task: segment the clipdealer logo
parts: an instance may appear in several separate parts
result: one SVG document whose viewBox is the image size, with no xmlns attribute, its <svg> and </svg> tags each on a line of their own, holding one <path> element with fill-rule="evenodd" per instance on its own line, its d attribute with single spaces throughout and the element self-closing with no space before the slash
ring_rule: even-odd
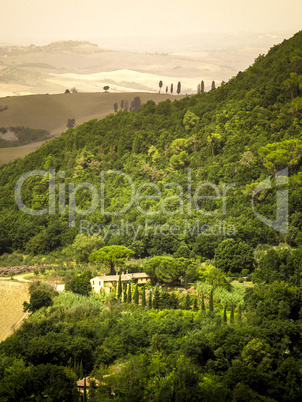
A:
<svg viewBox="0 0 302 402">
<path fill-rule="evenodd" d="M 288 234 L 289 210 L 289 204 L 288 197 L 289 199 L 288 189 L 280 189 L 276 191 L 277 196 L 276 207 L 276 220 L 271 220 L 261 215 L 256 211 L 254 203 L 255 197 L 260 193 L 273 187 L 271 178 L 268 177 L 260 183 L 253 191 L 252 196 L 252 207 L 254 215 L 267 226 L 283 234 Z M 287 168 L 280 171 L 275 174 L 275 181 L 276 187 L 283 187 L 288 185 L 288 168 Z"/>
<path fill-rule="evenodd" d="M 85 182 L 77 184 L 68 183 L 68 189 L 65 182 L 56 183 L 56 178 L 65 179 L 66 175 L 63 170 L 56 173 L 55 169 L 43 170 L 33 170 L 22 175 L 16 183 L 14 194 L 16 204 L 21 211 L 29 215 L 38 216 L 47 214 L 52 215 L 65 215 L 68 210 L 69 227 L 75 227 L 76 215 L 89 216 L 99 208 L 102 215 L 111 216 L 125 215 L 130 208 L 135 207 L 139 213 L 148 217 L 163 214 L 167 216 L 182 215 L 192 216 L 193 211 L 205 216 L 214 216 L 220 213 L 225 215 L 227 211 L 227 194 L 231 187 L 236 187 L 235 183 L 217 185 L 207 182 L 199 184 L 193 193 L 192 186 L 192 169 L 187 170 L 186 192 L 179 183 L 171 182 L 163 184 L 162 188 L 153 182 L 146 182 L 137 187 L 129 175 L 120 171 L 101 171 L 100 191 L 91 183 Z M 263 191 L 272 188 L 272 180 L 268 177 L 255 188 L 252 195 L 252 210 L 256 217 L 266 225 L 283 234 L 288 232 L 288 189 L 277 190 L 277 209 L 275 222 L 257 213 L 255 206 L 255 197 Z M 40 209 L 33 209 L 24 204 L 22 197 L 22 187 L 28 179 L 35 176 L 46 177 L 48 181 L 48 208 Z M 120 176 L 127 182 L 129 198 L 128 203 L 118 210 L 114 210 L 105 206 L 106 194 L 106 178 L 113 175 Z M 91 200 L 89 208 L 81 209 L 76 202 L 77 193 L 84 188 L 90 192 Z M 278 187 L 288 185 L 288 168 L 275 174 L 275 180 Z M 199 203 L 206 200 L 220 200 L 221 207 L 212 211 L 202 209 Z M 158 210 L 145 210 L 143 201 L 158 201 Z M 163 189 L 174 188 L 177 194 L 163 197 Z M 171 211 L 168 204 L 173 200 L 177 202 L 177 208 Z M 149 191 L 153 195 L 145 195 L 145 190 Z M 68 190 L 68 203 L 66 203 L 66 194 Z M 209 193 L 213 195 L 204 195 Z"/>
</svg>

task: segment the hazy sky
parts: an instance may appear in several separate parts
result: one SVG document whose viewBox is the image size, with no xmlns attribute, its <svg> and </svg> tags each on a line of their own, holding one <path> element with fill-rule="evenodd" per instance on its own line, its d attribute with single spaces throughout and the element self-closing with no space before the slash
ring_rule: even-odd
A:
<svg viewBox="0 0 302 402">
<path fill-rule="evenodd" d="M 135 35 L 174 35 L 207 32 L 226 32 L 243 31 L 262 32 L 291 30 L 297 31 L 302 29 L 302 0 L 112 0 L 108 1 L 98 0 L 14 0 L 5 1 L 1 0 L 0 31 L 0 41 L 3 42 L 9 38 L 24 43 L 30 40 L 34 43 L 65 39 L 92 40 L 96 38 Z"/>
</svg>

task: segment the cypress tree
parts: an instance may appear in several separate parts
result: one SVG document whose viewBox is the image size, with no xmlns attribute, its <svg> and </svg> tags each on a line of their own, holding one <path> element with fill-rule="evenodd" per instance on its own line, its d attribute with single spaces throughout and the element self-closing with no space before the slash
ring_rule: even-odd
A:
<svg viewBox="0 0 302 402">
<path fill-rule="evenodd" d="M 124 141 L 122 137 L 121 137 L 118 142 L 117 151 L 117 158 L 120 159 L 121 159 L 124 153 Z"/>
<path fill-rule="evenodd" d="M 132 299 L 131 292 L 131 281 L 129 281 L 128 284 L 128 290 L 127 303 L 131 303 Z"/>
<path fill-rule="evenodd" d="M 194 300 L 193 309 L 194 312 L 198 311 L 197 299 L 195 296 Z"/>
<path fill-rule="evenodd" d="M 242 320 L 242 308 L 240 304 L 239 306 L 238 317 L 238 321 L 241 322 Z"/>
<path fill-rule="evenodd" d="M 173 93 L 173 83 L 171 83 L 170 92 L 172 95 Z"/>
<path fill-rule="evenodd" d="M 126 303 L 127 301 L 127 284 L 125 281 L 124 286 L 123 294 L 124 294 L 123 298 L 123 302 Z"/>
<path fill-rule="evenodd" d="M 160 79 L 159 84 L 159 94 L 163 85 L 163 83 Z"/>
<path fill-rule="evenodd" d="M 84 378 L 84 400 L 83 398 L 84 402 L 87 402 L 87 389 L 86 378 Z"/>
<path fill-rule="evenodd" d="M 135 304 L 139 304 L 139 294 L 138 289 L 138 285 L 137 283 L 135 287 L 134 298 L 134 302 Z"/>
<path fill-rule="evenodd" d="M 146 305 L 146 299 L 145 286 L 143 286 L 142 299 L 142 307 L 145 307 Z"/>
<path fill-rule="evenodd" d="M 152 293 L 150 289 L 149 292 L 149 296 L 148 305 L 148 309 L 152 309 Z"/>
<path fill-rule="evenodd" d="M 122 291 L 122 287 L 121 274 L 119 275 L 118 288 L 118 297 L 119 301 L 121 299 Z"/>
<path fill-rule="evenodd" d="M 178 82 L 177 87 L 177 94 L 179 95 L 181 91 L 181 82 Z"/>
<path fill-rule="evenodd" d="M 84 376 L 83 367 L 83 362 L 81 359 L 80 366 L 80 370 L 79 368 L 80 374 L 80 375 L 81 380 Z"/>
<path fill-rule="evenodd" d="M 159 308 L 160 300 L 160 294 L 158 288 L 156 287 L 154 295 L 153 303 L 153 307 L 154 309 L 158 309 Z"/>
<path fill-rule="evenodd" d="M 215 81 L 212 81 L 211 90 L 212 88 L 212 90 L 216 88 L 215 83 Z"/>
<path fill-rule="evenodd" d="M 201 310 L 204 311 L 205 311 L 205 305 L 204 300 L 204 296 L 202 296 Z"/>
<path fill-rule="evenodd" d="M 170 296 L 170 308 L 174 309 L 178 309 L 179 304 L 179 300 L 175 293 L 173 292 Z"/>
<path fill-rule="evenodd" d="M 130 110 L 137 111 L 141 106 L 141 101 L 139 96 L 136 96 L 131 103 L 131 107 Z"/>
<path fill-rule="evenodd" d="M 227 309 L 227 305 L 226 303 L 224 307 L 223 318 L 223 322 L 227 323 L 227 313 L 226 315 Z"/>
<path fill-rule="evenodd" d="M 170 309 L 171 307 L 171 297 L 167 290 L 167 288 L 164 288 L 161 294 L 160 293 L 160 298 L 159 309 Z"/>
<path fill-rule="evenodd" d="M 230 319 L 230 323 L 233 324 L 234 322 L 234 306 L 232 303 L 231 310 Z"/>
<path fill-rule="evenodd" d="M 137 134 L 136 137 L 135 137 L 133 142 L 132 149 L 133 153 L 134 153 L 138 154 L 140 151 L 140 138 Z"/>
<path fill-rule="evenodd" d="M 187 292 L 185 303 L 184 309 L 186 310 L 190 310 L 191 308 L 191 299 L 189 294 Z"/>
<path fill-rule="evenodd" d="M 201 81 L 201 93 L 205 92 L 204 91 L 204 81 Z"/>
<path fill-rule="evenodd" d="M 111 289 L 110 287 L 110 291 L 112 294 L 112 298 L 115 299 L 116 297 L 116 282 Z"/>
<path fill-rule="evenodd" d="M 74 357 L 74 362 L 73 369 L 74 373 L 78 376 L 79 373 L 78 372 L 77 362 L 75 358 Z"/>
<path fill-rule="evenodd" d="M 214 310 L 214 306 L 213 295 L 213 288 L 210 293 L 209 306 L 209 310 L 211 314 Z"/>
</svg>

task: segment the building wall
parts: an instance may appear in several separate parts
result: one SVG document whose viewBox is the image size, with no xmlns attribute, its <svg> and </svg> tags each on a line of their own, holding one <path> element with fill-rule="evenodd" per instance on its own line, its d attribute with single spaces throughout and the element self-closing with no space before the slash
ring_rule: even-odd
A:
<svg viewBox="0 0 302 402">
<path fill-rule="evenodd" d="M 118 282 L 105 281 L 97 277 L 90 279 L 91 285 L 92 287 L 95 292 L 100 293 L 101 288 L 103 290 L 104 290 L 112 288 L 114 286 L 118 286 Z M 148 278 L 134 278 L 132 279 L 133 283 L 143 284 L 148 282 Z"/>
<path fill-rule="evenodd" d="M 104 287 L 104 285 L 103 280 L 102 280 L 98 278 L 92 278 L 91 281 L 91 285 L 94 291 L 98 293 L 100 292 L 100 289 Z"/>
<path fill-rule="evenodd" d="M 61 292 L 65 290 L 65 284 L 60 284 L 56 285 L 56 291 Z"/>
</svg>

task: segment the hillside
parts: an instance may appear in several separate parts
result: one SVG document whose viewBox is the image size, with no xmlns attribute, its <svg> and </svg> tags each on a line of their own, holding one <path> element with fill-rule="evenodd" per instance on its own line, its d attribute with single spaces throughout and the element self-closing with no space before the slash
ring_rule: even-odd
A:
<svg viewBox="0 0 302 402">
<path fill-rule="evenodd" d="M 113 104 L 117 103 L 120 109 L 121 101 L 128 102 L 129 107 L 136 96 L 140 97 L 142 104 L 152 99 L 156 104 L 164 99 L 175 99 L 174 95 L 166 95 L 155 93 L 107 93 L 103 92 L 101 93 L 73 93 L 50 95 L 36 95 L 20 96 L 0 98 L 0 106 L 4 109 L 0 113 L 0 128 L 19 127 L 27 127 L 33 129 L 40 129 L 45 130 L 49 133 L 49 137 L 59 136 L 65 130 L 68 119 L 75 119 L 76 126 L 77 125 L 94 118 L 100 119 L 114 112 Z M 6 163 L 18 157 L 22 157 L 38 148 L 43 143 L 40 141 L 22 146 L 10 148 L 0 149 L 0 164 Z"/>
<path fill-rule="evenodd" d="M 14 209 L 13 189 L 18 177 L 30 170 L 54 168 L 65 172 L 67 182 L 80 183 L 88 181 L 100 190 L 99 174 L 103 170 L 120 170 L 130 175 L 136 186 L 151 181 L 159 184 L 163 197 L 174 196 L 178 193 L 167 187 L 170 182 L 183 183 L 185 197 L 187 197 L 187 168 L 191 168 L 193 192 L 199 183 L 210 182 L 214 185 L 234 182 L 237 186 L 228 193 L 228 216 L 224 216 L 220 208 L 222 200 L 208 201 L 208 208 L 219 209 L 212 216 L 199 213 L 196 207 L 189 217 L 185 208 L 183 213 L 178 213 L 177 201 L 169 201 L 172 214 L 163 212 L 152 215 L 153 225 L 159 225 L 177 223 L 183 229 L 187 219 L 193 224 L 197 218 L 201 223 L 214 225 L 227 219 L 230 226 L 235 225 L 239 237 L 254 246 L 261 242 L 275 243 L 287 239 L 284 234 L 269 228 L 257 219 L 252 212 L 250 202 L 251 189 L 264 178 L 277 171 L 266 163 L 266 158 L 258 152 L 260 148 L 273 143 L 279 143 L 280 153 L 288 152 L 283 140 L 297 140 L 301 138 L 299 76 L 302 72 L 301 57 L 301 33 L 271 49 L 267 56 L 259 57 L 255 64 L 216 90 L 172 102 L 168 99 L 156 106 L 153 101 L 149 101 L 137 112 L 120 111 L 101 120 L 92 120 L 66 132 L 59 138 L 47 142 L 33 154 L 2 167 L 0 171 L 1 197 L 2 222 L 1 245 L 2 251 L 17 249 L 34 250 L 36 239 L 45 244 L 45 251 L 64 244 L 66 236 L 71 240 L 75 229 L 67 227 L 74 224 L 72 213 L 68 216 L 29 216 Z M 163 242 L 155 233 L 137 237 L 144 256 L 156 253 L 171 253 L 179 247 L 179 241 L 168 236 Z M 144 225 L 146 216 L 134 206 L 121 216 L 103 216 L 98 209 L 84 219 L 101 226 L 120 222 L 121 218 L 132 223 Z M 28 181 L 24 189 L 24 202 L 28 205 L 37 205 L 41 208 L 47 206 L 47 188 L 43 179 L 35 178 L 34 182 Z M 109 181 L 107 205 L 109 211 L 126 204 L 130 189 L 117 175 Z M 300 212 L 300 154 L 297 150 L 297 160 L 290 170 L 293 177 L 289 183 L 296 183 L 290 192 L 290 200 L 296 208 L 289 210 L 293 217 Z M 262 198 L 261 210 L 273 217 L 275 204 L 273 190 Z M 201 251 L 205 247 L 199 235 L 180 237 L 192 249 Z M 120 236 L 109 231 L 105 242 L 116 241 L 129 244 L 132 236 L 124 234 Z M 212 235 L 205 240 L 211 244 L 207 256 L 212 258 L 214 249 L 223 238 Z M 54 225 L 57 235 L 57 240 L 52 247 L 47 245 L 50 225 Z M 91 196 L 88 190 L 78 201 L 79 208 L 89 205 Z M 158 203 L 150 201 L 147 205 L 147 212 L 157 211 Z M 280 163 L 275 162 L 279 169 L 286 167 L 291 160 L 285 157 Z M 80 228 L 81 216 L 76 215 L 76 231 Z M 293 231 L 298 228 L 292 219 Z"/>
<path fill-rule="evenodd" d="M 97 401 L 253 401 L 276 402 L 301 400 L 302 390 L 301 358 L 302 354 L 302 134 L 302 31 L 256 59 L 254 64 L 220 87 L 208 92 L 172 101 L 168 99 L 158 104 L 149 100 L 136 111 L 119 111 L 100 120 L 92 119 L 43 144 L 39 149 L 23 158 L 0 167 L 0 265 L 7 266 L 45 264 L 30 287 L 30 302 L 24 304 L 30 316 L 19 330 L 0 344 L 0 399 L 8 402 L 25 399 L 79 400 L 75 382 L 87 376 L 98 381 L 89 385 L 89 399 Z M 151 281 L 145 285 L 123 280 L 121 276 L 98 293 L 91 290 L 91 283 L 110 271 L 146 272 Z M 65 292 L 58 295 L 46 280 L 65 281 Z"/>
</svg>

